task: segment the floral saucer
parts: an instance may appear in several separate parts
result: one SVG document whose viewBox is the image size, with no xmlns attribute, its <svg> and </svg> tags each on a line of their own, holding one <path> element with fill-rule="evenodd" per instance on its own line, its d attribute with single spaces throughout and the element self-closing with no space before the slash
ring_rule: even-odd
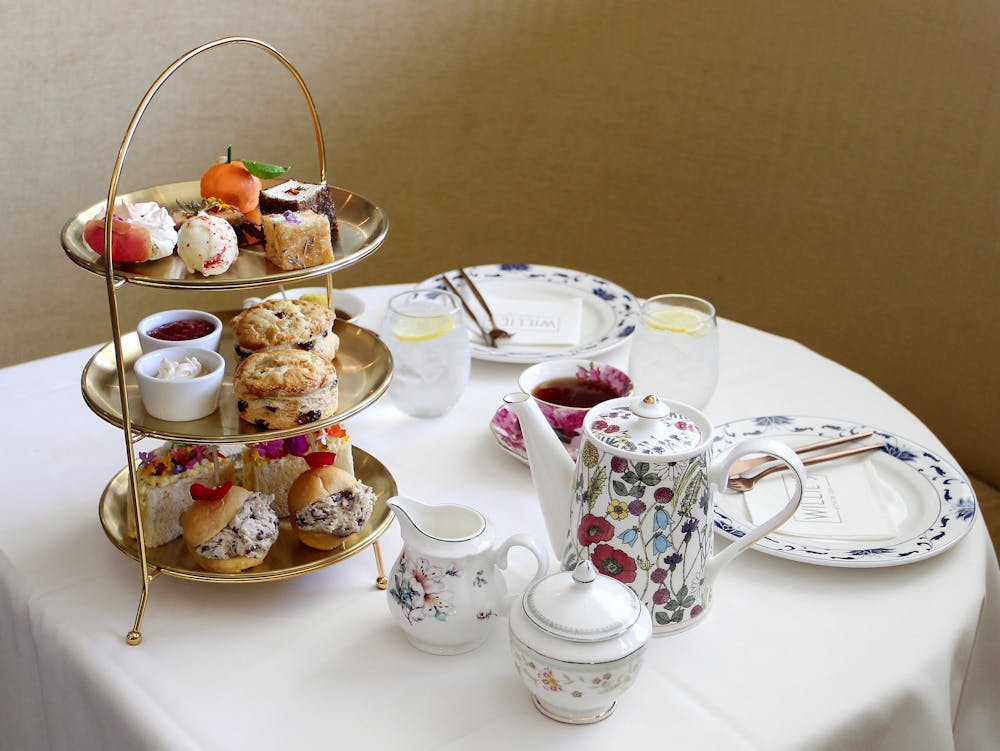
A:
<svg viewBox="0 0 1000 751">
<path fill-rule="evenodd" d="M 517 416 L 504 406 L 500 406 L 496 411 L 490 423 L 490 430 L 499 447 L 515 458 L 524 463 L 528 462 L 523 436 Z M 571 444 L 563 443 L 571 457 L 575 460 L 578 447 Z"/>
</svg>

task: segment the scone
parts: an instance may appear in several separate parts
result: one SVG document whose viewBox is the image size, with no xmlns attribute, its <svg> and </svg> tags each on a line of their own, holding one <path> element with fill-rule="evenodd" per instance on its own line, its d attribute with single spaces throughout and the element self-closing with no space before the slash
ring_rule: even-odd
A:
<svg viewBox="0 0 1000 751">
<path fill-rule="evenodd" d="M 244 310 L 231 320 L 236 353 L 241 359 L 258 352 L 292 349 L 311 351 L 333 361 L 339 347 L 339 338 L 333 331 L 336 318 L 335 310 L 310 301 L 277 299 L 265 301 Z"/>
<path fill-rule="evenodd" d="M 329 360 L 311 351 L 291 349 L 262 352 L 250 355 L 238 367 L 234 375 L 234 393 L 240 418 L 262 430 L 291 428 L 304 425 L 332 416 L 336 411 L 338 403 L 338 379 L 335 367 Z"/>
<path fill-rule="evenodd" d="M 323 215 L 310 210 L 288 211 L 278 214 L 263 214 L 261 220 L 265 243 L 265 255 L 268 261 L 283 270 L 290 270 L 315 267 L 323 264 L 332 263 L 335 259 L 331 237 L 329 220 Z"/>
</svg>

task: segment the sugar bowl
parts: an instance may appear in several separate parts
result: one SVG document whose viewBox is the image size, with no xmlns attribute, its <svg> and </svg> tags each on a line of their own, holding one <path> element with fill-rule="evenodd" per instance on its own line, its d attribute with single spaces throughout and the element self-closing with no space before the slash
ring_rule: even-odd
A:
<svg viewBox="0 0 1000 751">
<path fill-rule="evenodd" d="M 531 693 L 536 708 L 548 717 L 564 723 L 585 724 L 600 721 L 611 714 L 618 698 L 635 682 L 652 630 L 651 614 L 631 589 L 611 577 L 599 574 L 589 559 L 579 563 L 573 571 L 563 571 L 544 578 L 529 586 L 518 603 L 513 604 L 509 616 L 510 646 L 518 675 Z"/>
</svg>

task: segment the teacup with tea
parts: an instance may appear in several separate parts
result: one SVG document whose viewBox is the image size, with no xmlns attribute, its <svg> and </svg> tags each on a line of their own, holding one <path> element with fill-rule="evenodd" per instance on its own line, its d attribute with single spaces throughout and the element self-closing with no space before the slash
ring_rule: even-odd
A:
<svg viewBox="0 0 1000 751">
<path fill-rule="evenodd" d="M 534 398 L 549 423 L 570 454 L 575 460 L 580 441 L 583 419 L 591 407 L 610 399 L 632 395 L 633 383 L 625 372 L 609 364 L 579 359 L 559 359 L 540 362 L 525 369 L 517 379 L 520 389 Z M 514 448 L 523 448 L 523 441 L 515 415 L 502 407 L 494 418 L 494 426 L 502 430 Z"/>
</svg>

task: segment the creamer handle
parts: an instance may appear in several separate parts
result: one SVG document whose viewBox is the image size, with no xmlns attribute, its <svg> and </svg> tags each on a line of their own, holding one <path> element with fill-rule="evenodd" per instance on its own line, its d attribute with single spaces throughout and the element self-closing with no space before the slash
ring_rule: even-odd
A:
<svg viewBox="0 0 1000 751">
<path fill-rule="evenodd" d="M 537 566 L 535 574 L 529 582 L 528 587 L 548 574 L 550 561 L 547 551 L 539 545 L 532 536 L 520 532 L 509 537 L 496 549 L 495 560 L 497 567 L 502 570 L 506 570 L 508 563 L 508 553 L 512 547 L 523 547 L 532 553 L 536 561 Z M 507 595 L 500 605 L 502 615 L 507 615 L 515 600 L 519 599 L 521 593 L 514 595 Z"/>
</svg>

